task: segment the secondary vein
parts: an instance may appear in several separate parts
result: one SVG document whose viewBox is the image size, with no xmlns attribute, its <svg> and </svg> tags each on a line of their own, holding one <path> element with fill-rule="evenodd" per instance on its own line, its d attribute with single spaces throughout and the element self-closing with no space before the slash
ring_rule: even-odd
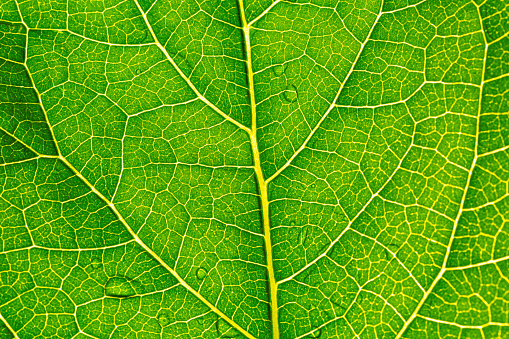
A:
<svg viewBox="0 0 509 339">
<path fill-rule="evenodd" d="M 135 0 L 135 3 L 139 10 L 143 18 L 147 28 L 148 28 L 155 43 L 179 74 L 186 82 L 195 94 L 206 104 L 225 119 L 246 132 L 250 134 L 250 129 L 240 123 L 234 119 L 229 116 L 220 109 L 206 98 L 198 90 L 190 80 L 183 72 L 178 66 L 160 42 L 152 28 L 145 13 L 139 4 L 138 0 Z"/>
<path fill-rule="evenodd" d="M 478 100 L 478 110 L 476 128 L 474 152 L 474 158 L 471 165 L 459 209 L 458 213 L 456 217 L 442 265 L 441 269 L 437 276 L 413 312 L 400 330 L 395 339 L 399 339 L 405 332 L 408 327 L 413 321 L 426 301 L 428 297 L 433 291 L 436 285 L 441 279 L 447 270 L 447 263 L 459 221 L 463 211 L 463 207 L 465 202 L 468 188 L 472 178 L 472 174 L 476 164 L 478 157 L 479 125 L 482 105 L 481 104 L 485 76 L 487 51 L 488 49 L 488 44 L 486 40 L 482 24 L 482 17 L 479 11 L 479 6 L 477 6 L 479 20 L 481 20 L 481 28 L 483 31 L 483 35 L 485 44 L 484 57 L 484 62 Z"/>
</svg>

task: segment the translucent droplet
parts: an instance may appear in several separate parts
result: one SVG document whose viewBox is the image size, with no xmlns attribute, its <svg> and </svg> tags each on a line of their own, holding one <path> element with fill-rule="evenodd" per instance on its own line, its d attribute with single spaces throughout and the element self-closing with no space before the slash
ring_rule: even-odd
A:
<svg viewBox="0 0 509 339">
<path fill-rule="evenodd" d="M 303 245 L 305 245 L 307 241 L 308 235 L 308 231 L 306 227 L 302 227 L 300 232 L 299 239 L 299 243 Z"/>
<path fill-rule="evenodd" d="M 290 226 L 295 226 L 295 222 L 293 221 L 291 221 L 290 224 Z"/>
<path fill-rule="evenodd" d="M 147 30 L 137 30 L 135 34 L 135 39 L 140 43 L 144 42 L 147 36 Z"/>
<path fill-rule="evenodd" d="M 395 255 L 396 255 L 399 249 L 399 246 L 395 244 L 389 244 L 387 247 L 387 249 Z"/>
<path fill-rule="evenodd" d="M 273 68 L 273 73 L 278 77 L 282 75 L 285 71 L 286 70 L 286 66 L 283 64 L 281 65 L 275 65 Z"/>
<path fill-rule="evenodd" d="M 334 246 L 328 251 L 327 255 L 328 257 L 333 258 L 335 257 L 335 254 L 336 246 Z"/>
<path fill-rule="evenodd" d="M 364 298 L 364 295 L 361 293 L 359 293 L 357 297 L 355 302 L 358 304 L 361 304 Z"/>
<path fill-rule="evenodd" d="M 91 261 L 91 266 L 94 270 L 98 269 L 102 266 L 102 262 L 101 259 L 97 258 L 93 258 Z"/>
<path fill-rule="evenodd" d="M 309 335 L 310 338 L 319 338 L 321 334 L 321 329 L 318 329 L 316 330 Z"/>
<path fill-rule="evenodd" d="M 205 270 L 205 269 L 201 267 L 197 270 L 196 275 L 199 280 L 203 280 L 206 276 L 207 274 L 207 270 Z"/>
<path fill-rule="evenodd" d="M 234 338 L 238 336 L 239 334 L 236 329 L 235 329 L 223 319 L 219 319 L 216 323 L 216 327 L 218 335 L 222 338 Z"/>
<path fill-rule="evenodd" d="M 297 90 L 295 86 L 291 85 L 287 87 L 284 93 L 284 96 L 287 101 L 291 102 L 295 102 L 297 99 Z"/>
<path fill-rule="evenodd" d="M 336 305 L 342 308 L 343 308 L 342 301 L 343 298 L 342 297 L 338 292 L 335 292 L 331 295 L 330 300 L 331 302 Z"/>
<path fill-rule="evenodd" d="M 252 28 L 251 27 L 249 32 L 250 34 L 250 38 L 251 46 L 256 45 L 258 43 L 258 39 L 261 34 L 259 30 Z"/>
<path fill-rule="evenodd" d="M 160 314 L 157 319 L 158 319 L 158 321 L 161 326 L 162 327 L 167 326 L 170 322 L 167 315 L 165 314 Z"/>
<path fill-rule="evenodd" d="M 311 326 L 315 327 L 319 326 L 319 325 L 322 321 L 321 317 L 320 312 L 317 308 L 313 308 L 309 313 L 310 323 L 311 321 Z"/>
<path fill-rule="evenodd" d="M 108 280 L 105 286 L 104 291 L 105 291 L 105 295 L 113 297 L 128 297 L 136 295 L 136 293 L 132 285 L 131 281 L 130 281 L 124 277 L 113 277 Z"/>
<path fill-rule="evenodd" d="M 140 69 L 136 69 L 136 75 L 140 75 L 141 74 L 141 70 Z"/>
<path fill-rule="evenodd" d="M 171 52 L 170 55 L 174 55 L 173 59 L 174 61 L 177 65 L 184 73 L 189 74 L 193 71 L 193 68 L 188 60 L 187 56 L 181 52 L 179 52 L 176 50 L 172 53 Z"/>
</svg>

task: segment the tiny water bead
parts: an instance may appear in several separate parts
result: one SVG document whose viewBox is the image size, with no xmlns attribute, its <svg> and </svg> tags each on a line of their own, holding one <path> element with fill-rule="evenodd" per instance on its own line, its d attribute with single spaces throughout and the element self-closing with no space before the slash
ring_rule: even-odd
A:
<svg viewBox="0 0 509 339">
<path fill-rule="evenodd" d="M 290 226 L 295 226 L 296 225 L 295 221 L 291 221 L 290 224 Z"/>
<path fill-rule="evenodd" d="M 222 338 L 236 338 L 239 334 L 236 329 L 235 329 L 223 319 L 221 317 L 216 323 L 217 334 Z"/>
<path fill-rule="evenodd" d="M 312 230 L 308 228 L 310 227 L 303 226 L 301 229 L 301 231 L 299 237 L 299 243 L 303 245 L 305 247 L 309 247 L 313 241 L 312 234 Z"/>
<path fill-rule="evenodd" d="M 274 75 L 278 77 L 282 75 L 285 71 L 286 70 L 286 66 L 283 64 L 279 65 L 275 65 L 273 68 L 273 71 Z"/>
<path fill-rule="evenodd" d="M 137 68 L 139 69 L 136 69 L 136 75 L 140 75 L 141 73 L 141 69 Z"/>
<path fill-rule="evenodd" d="M 331 296 L 330 299 L 331 303 L 332 303 L 342 309 L 346 308 L 345 307 L 344 299 L 338 292 L 334 292 Z"/>
<path fill-rule="evenodd" d="M 363 301 L 365 297 L 363 293 L 362 292 L 358 292 L 360 293 L 358 294 L 355 301 L 357 304 L 361 304 Z"/>
<path fill-rule="evenodd" d="M 102 260 L 98 258 L 93 258 L 91 261 L 91 267 L 95 270 L 99 269 L 102 265 Z"/>
<path fill-rule="evenodd" d="M 393 255 L 396 255 L 400 247 L 396 244 L 390 243 L 392 244 L 387 245 L 387 249 L 391 252 L 395 254 Z"/>
<path fill-rule="evenodd" d="M 104 288 L 105 296 L 124 298 L 125 297 L 130 297 L 136 295 L 136 292 L 133 287 L 131 281 L 124 277 L 111 277 L 107 282 Z"/>
<path fill-rule="evenodd" d="M 303 245 L 305 244 L 308 236 L 308 231 L 306 227 L 302 227 L 299 236 L 299 243 Z"/>
<path fill-rule="evenodd" d="M 138 29 L 134 35 L 136 39 L 139 43 L 143 43 L 146 39 L 148 35 L 146 29 L 140 30 Z"/>
<path fill-rule="evenodd" d="M 196 275 L 199 280 L 203 280 L 206 276 L 208 272 L 204 268 L 200 267 L 200 269 L 199 267 L 196 273 Z"/>
<path fill-rule="evenodd" d="M 292 103 L 296 101 L 298 96 L 296 87 L 292 85 L 289 85 L 284 92 L 284 96 L 287 101 Z"/>
<path fill-rule="evenodd" d="M 309 338 L 319 338 L 321 335 L 321 329 L 318 329 L 316 330 L 309 335 Z"/>
<path fill-rule="evenodd" d="M 399 246 L 395 244 L 389 244 L 384 248 L 382 253 L 385 260 L 390 261 L 396 256 L 399 249 Z"/>
<path fill-rule="evenodd" d="M 167 315 L 163 313 L 164 314 L 160 314 L 157 319 L 158 319 L 158 321 L 161 326 L 162 327 L 167 326 L 170 322 Z"/>
</svg>

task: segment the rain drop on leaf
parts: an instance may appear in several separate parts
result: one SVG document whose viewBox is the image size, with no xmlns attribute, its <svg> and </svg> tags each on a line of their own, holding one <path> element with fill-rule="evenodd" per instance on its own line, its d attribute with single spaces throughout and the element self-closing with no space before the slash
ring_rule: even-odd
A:
<svg viewBox="0 0 509 339">
<path fill-rule="evenodd" d="M 104 288 L 105 295 L 112 297 L 128 297 L 136 295 L 136 292 L 133 287 L 131 281 L 123 277 L 113 277 L 109 279 Z"/>
<path fill-rule="evenodd" d="M 288 86 L 284 92 L 284 96 L 287 101 L 290 102 L 295 102 L 297 99 L 297 90 L 295 86 L 291 85 L 289 86 Z"/>
<path fill-rule="evenodd" d="M 199 280 L 203 280 L 206 276 L 207 274 L 207 270 L 205 270 L 205 269 L 201 267 L 197 270 L 196 275 Z"/>
<path fill-rule="evenodd" d="M 168 325 L 170 322 L 170 321 L 167 316 L 167 315 L 163 313 L 164 314 L 160 314 L 157 319 L 158 319 L 159 324 L 163 327 Z"/>
<path fill-rule="evenodd" d="M 236 329 L 235 329 L 223 319 L 219 319 L 216 323 L 217 334 L 218 334 L 220 338 L 234 338 L 238 336 L 239 334 Z"/>
<path fill-rule="evenodd" d="M 316 330 L 309 335 L 310 338 L 319 338 L 321 335 L 321 329 L 318 329 Z"/>
<path fill-rule="evenodd" d="M 102 265 L 102 263 L 101 259 L 97 258 L 93 258 L 91 262 L 91 266 L 94 270 L 99 269 Z"/>
<path fill-rule="evenodd" d="M 279 77 L 280 76 L 285 72 L 286 66 L 284 65 L 275 65 L 273 68 L 273 72 L 275 76 Z"/>
</svg>

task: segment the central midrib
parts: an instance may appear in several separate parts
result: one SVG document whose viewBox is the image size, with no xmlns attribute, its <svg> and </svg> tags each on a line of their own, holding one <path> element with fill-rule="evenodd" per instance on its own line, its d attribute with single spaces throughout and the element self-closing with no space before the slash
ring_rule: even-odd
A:
<svg viewBox="0 0 509 339">
<path fill-rule="evenodd" d="M 277 285 L 274 272 L 271 237 L 270 228 L 269 205 L 267 190 L 268 181 L 265 180 L 261 165 L 260 154 L 257 142 L 256 105 L 254 87 L 254 78 L 252 64 L 250 37 L 249 31 L 250 27 L 246 19 L 243 0 L 238 0 L 240 14 L 243 33 L 244 37 L 246 58 L 246 64 L 248 79 L 249 98 L 251 110 L 252 123 L 250 131 L 248 132 L 250 139 L 253 154 L 254 168 L 257 179 L 259 185 L 262 215 L 263 233 L 266 255 L 266 259 L 269 284 L 270 309 L 271 315 L 272 333 L 273 339 L 279 339 L 279 326 L 278 315 L 277 292 Z"/>
</svg>

